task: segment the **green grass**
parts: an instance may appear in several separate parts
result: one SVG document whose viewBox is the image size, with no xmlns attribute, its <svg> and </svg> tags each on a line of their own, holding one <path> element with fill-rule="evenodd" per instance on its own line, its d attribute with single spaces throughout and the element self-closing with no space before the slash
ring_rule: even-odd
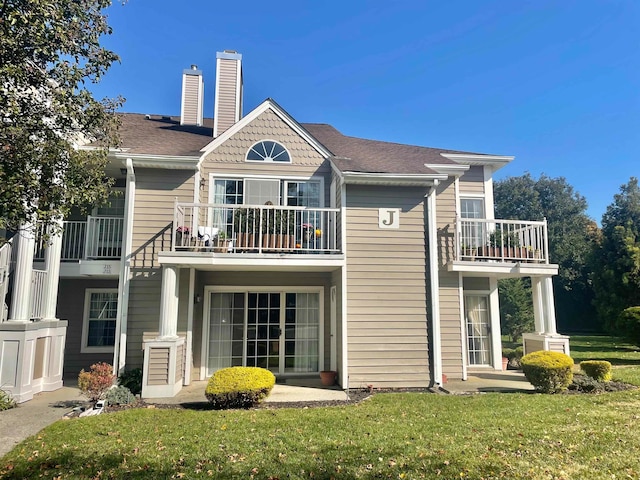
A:
<svg viewBox="0 0 640 480">
<path fill-rule="evenodd" d="M 379 394 L 357 406 L 323 408 L 234 411 L 208 411 L 141 409 L 57 422 L 24 442 L 0 460 L 0 478 L 221 478 L 275 479 L 294 478 L 344 479 L 485 478 L 571 479 L 640 478 L 640 390 L 594 395 L 490 394 L 459 396 L 412 393 Z M 577 362 L 586 359 L 617 359 L 613 377 L 640 385 L 640 350 L 606 337 L 571 337 L 571 347 Z"/>
</svg>

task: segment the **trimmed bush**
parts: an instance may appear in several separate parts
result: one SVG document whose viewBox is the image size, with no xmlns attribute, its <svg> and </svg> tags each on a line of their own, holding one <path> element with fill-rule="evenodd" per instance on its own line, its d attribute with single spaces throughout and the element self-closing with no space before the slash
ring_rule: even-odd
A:
<svg viewBox="0 0 640 480">
<path fill-rule="evenodd" d="M 580 368 L 584 371 L 586 375 L 597 381 L 602 382 L 606 382 L 610 381 L 612 377 L 611 370 L 611 363 L 607 361 L 587 360 L 589 361 L 582 361 L 580 364 Z"/>
<path fill-rule="evenodd" d="M 572 368 L 574 363 L 572 358 L 565 354 L 551 351 L 536 351 L 522 357 L 521 362 L 522 369 L 528 381 L 534 386 L 537 391 L 544 393 L 556 393 L 567 389 L 573 378 Z"/>
<path fill-rule="evenodd" d="M 141 368 L 137 368 L 129 371 L 123 372 L 118 379 L 119 385 L 128 388 L 132 394 L 137 395 L 141 393 L 142 389 L 142 379 L 143 373 Z"/>
<path fill-rule="evenodd" d="M 624 310 L 620 315 L 615 324 L 616 332 L 619 335 L 627 338 L 636 345 L 640 346 L 640 306 L 630 307 Z"/>
<path fill-rule="evenodd" d="M 136 401 L 135 395 L 125 386 L 119 385 L 111 388 L 107 391 L 105 395 L 105 399 L 108 405 L 129 405 L 135 403 Z"/>
<path fill-rule="evenodd" d="M 210 379 L 205 391 L 205 396 L 215 409 L 242 408 L 248 408 L 260 402 L 267 397 L 275 384 L 275 376 L 268 370 L 257 367 L 230 367 L 216 371 Z"/>
<path fill-rule="evenodd" d="M 103 362 L 91 365 L 89 373 L 82 369 L 78 377 L 78 387 L 82 393 L 86 395 L 90 401 L 95 402 L 103 398 L 107 391 L 112 386 L 116 376 L 112 374 L 113 366 Z"/>
</svg>

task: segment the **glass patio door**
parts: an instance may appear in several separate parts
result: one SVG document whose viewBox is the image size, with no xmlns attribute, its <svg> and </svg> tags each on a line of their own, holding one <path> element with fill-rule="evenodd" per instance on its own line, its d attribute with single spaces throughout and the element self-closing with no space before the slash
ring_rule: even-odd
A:
<svg viewBox="0 0 640 480">
<path fill-rule="evenodd" d="M 470 366 L 491 365 L 491 336 L 489 306 L 489 297 L 486 295 L 465 295 L 464 300 L 468 353 L 468 363 Z"/>
<path fill-rule="evenodd" d="M 255 366 L 270 369 L 274 374 L 291 373 L 313 373 L 319 371 L 320 340 L 320 295 L 316 292 L 241 292 L 233 293 L 211 292 L 209 305 L 207 371 L 208 375 L 221 368 L 232 366 Z"/>
</svg>

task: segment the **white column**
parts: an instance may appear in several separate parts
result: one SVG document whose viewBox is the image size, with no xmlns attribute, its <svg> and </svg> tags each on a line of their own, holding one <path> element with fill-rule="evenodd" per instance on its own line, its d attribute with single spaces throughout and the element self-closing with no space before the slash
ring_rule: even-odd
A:
<svg viewBox="0 0 640 480">
<path fill-rule="evenodd" d="M 552 336 L 557 335 L 556 325 L 555 308 L 552 280 L 550 276 L 543 279 L 543 293 L 545 308 L 545 333 Z"/>
<path fill-rule="evenodd" d="M 532 288 L 533 308 L 535 323 L 535 329 L 536 333 L 543 334 L 545 331 L 545 317 L 544 312 L 545 308 L 543 303 L 542 288 L 542 280 L 538 277 L 531 277 Z"/>
<path fill-rule="evenodd" d="M 14 243 L 17 239 L 17 247 L 16 262 L 14 270 L 14 278 L 11 307 L 9 321 L 30 321 L 31 315 L 31 299 L 33 267 L 33 261 L 35 245 L 35 225 L 31 223 L 25 223 L 20 228 L 15 238 Z"/>
<path fill-rule="evenodd" d="M 48 228 L 49 238 L 49 242 L 45 250 L 45 269 L 47 272 L 44 295 L 44 306 L 43 319 L 55 319 L 58 293 L 60 264 L 62 245 L 62 219 L 57 217 Z"/>
<path fill-rule="evenodd" d="M 427 219 L 429 272 L 432 322 L 432 330 L 433 346 L 432 350 L 433 364 L 433 383 L 439 386 L 443 384 L 443 375 L 442 352 L 441 342 L 439 284 L 439 262 L 437 246 L 437 227 L 436 220 L 437 216 L 436 191 L 439 180 L 434 180 L 434 185 L 426 195 Z"/>
<path fill-rule="evenodd" d="M 166 339 L 177 338 L 178 285 L 177 271 L 177 267 L 171 266 L 163 266 L 162 287 L 161 292 L 159 338 Z"/>
</svg>

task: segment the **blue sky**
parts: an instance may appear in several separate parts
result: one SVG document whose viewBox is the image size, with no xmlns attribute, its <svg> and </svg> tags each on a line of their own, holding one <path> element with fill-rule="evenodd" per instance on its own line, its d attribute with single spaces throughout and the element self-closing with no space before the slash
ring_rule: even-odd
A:
<svg viewBox="0 0 640 480">
<path fill-rule="evenodd" d="M 93 90 L 97 97 L 123 95 L 127 100 L 123 111 L 154 114 L 180 114 L 181 71 L 195 63 L 203 70 L 205 81 L 205 116 L 212 116 L 216 52 L 231 48 L 243 54 L 245 113 L 270 96 L 300 122 L 330 123 L 347 135 L 428 146 L 516 156 L 512 164 L 498 172 L 497 178 L 525 173 L 564 176 L 589 203 L 588 213 L 598 222 L 620 185 L 639 175 L 640 89 L 640 0 L 512 0 L 332 1 L 240 1 L 226 3 L 207 0 L 130 0 L 124 6 L 118 3 L 108 9 L 109 21 L 115 32 L 103 42 L 122 57 Z"/>
</svg>

